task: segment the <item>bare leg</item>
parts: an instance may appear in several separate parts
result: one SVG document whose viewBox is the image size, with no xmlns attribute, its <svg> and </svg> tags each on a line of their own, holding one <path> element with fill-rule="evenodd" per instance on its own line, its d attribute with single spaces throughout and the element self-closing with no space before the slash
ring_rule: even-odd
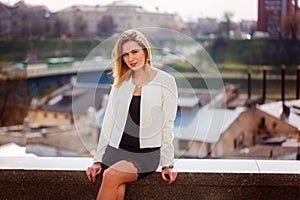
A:
<svg viewBox="0 0 300 200">
<path fill-rule="evenodd" d="M 126 185 L 127 184 L 123 184 L 119 186 L 118 189 L 117 196 L 117 200 L 123 200 L 125 195 Z"/>
<path fill-rule="evenodd" d="M 125 190 L 125 185 L 126 183 L 136 181 L 138 176 L 136 167 L 130 162 L 123 160 L 125 161 L 120 161 L 116 163 L 104 171 L 101 185 L 97 198 L 97 200 L 116 200 L 117 198 L 118 192 L 120 192 L 120 197 L 123 192 L 123 196 L 124 198 Z"/>
</svg>

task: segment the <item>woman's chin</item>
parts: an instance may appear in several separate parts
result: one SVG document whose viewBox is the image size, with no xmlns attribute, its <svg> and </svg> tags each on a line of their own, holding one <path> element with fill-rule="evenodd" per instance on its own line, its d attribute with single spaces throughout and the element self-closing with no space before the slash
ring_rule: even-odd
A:
<svg viewBox="0 0 300 200">
<path fill-rule="evenodd" d="M 144 68 L 142 67 L 145 65 L 141 65 L 137 66 L 130 66 L 130 69 L 134 71 L 140 70 Z"/>
</svg>

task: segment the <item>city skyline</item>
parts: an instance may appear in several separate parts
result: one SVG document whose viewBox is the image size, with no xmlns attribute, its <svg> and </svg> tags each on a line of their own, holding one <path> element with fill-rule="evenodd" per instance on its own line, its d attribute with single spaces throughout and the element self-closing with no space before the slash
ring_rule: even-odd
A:
<svg viewBox="0 0 300 200">
<path fill-rule="evenodd" d="M 205 17 L 213 18 L 222 19 L 225 12 L 231 12 L 233 15 L 232 19 L 235 21 L 248 20 L 257 20 L 257 0 L 247 0 L 242 3 L 238 0 L 225 0 L 203 1 L 198 1 L 199 9 L 195 9 L 195 1 L 191 0 L 163 0 L 165 1 L 157 0 L 142 0 L 144 1 L 136 0 L 127 0 L 123 2 L 135 5 L 141 6 L 147 10 L 152 11 L 158 8 L 160 12 L 176 13 L 186 21 L 194 21 L 198 18 L 207 18 Z M 92 0 L 88 1 L 78 0 L 67 1 L 49 0 L 25 0 L 24 3 L 31 5 L 43 5 L 47 7 L 51 11 L 55 12 L 74 5 L 88 5 L 92 6 L 96 5 L 105 6 L 115 1 L 113 0 Z M 4 4 L 13 5 L 21 0 L 1 0 Z"/>
</svg>

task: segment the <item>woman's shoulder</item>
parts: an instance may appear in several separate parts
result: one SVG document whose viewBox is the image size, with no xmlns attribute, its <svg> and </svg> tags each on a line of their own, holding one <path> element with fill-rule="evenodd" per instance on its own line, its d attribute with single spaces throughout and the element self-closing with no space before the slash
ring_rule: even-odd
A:
<svg viewBox="0 0 300 200">
<path fill-rule="evenodd" d="M 159 81 L 165 81 L 169 80 L 171 81 L 176 79 L 170 74 L 160 69 L 157 69 L 158 73 L 157 71 L 157 77 Z"/>
</svg>

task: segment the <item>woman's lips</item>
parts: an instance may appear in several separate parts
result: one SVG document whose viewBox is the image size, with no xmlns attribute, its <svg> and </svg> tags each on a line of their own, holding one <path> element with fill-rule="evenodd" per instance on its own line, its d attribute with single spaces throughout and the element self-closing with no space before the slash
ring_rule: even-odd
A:
<svg viewBox="0 0 300 200">
<path fill-rule="evenodd" d="M 137 66 L 137 63 L 131 63 L 130 65 L 133 67 Z"/>
</svg>

